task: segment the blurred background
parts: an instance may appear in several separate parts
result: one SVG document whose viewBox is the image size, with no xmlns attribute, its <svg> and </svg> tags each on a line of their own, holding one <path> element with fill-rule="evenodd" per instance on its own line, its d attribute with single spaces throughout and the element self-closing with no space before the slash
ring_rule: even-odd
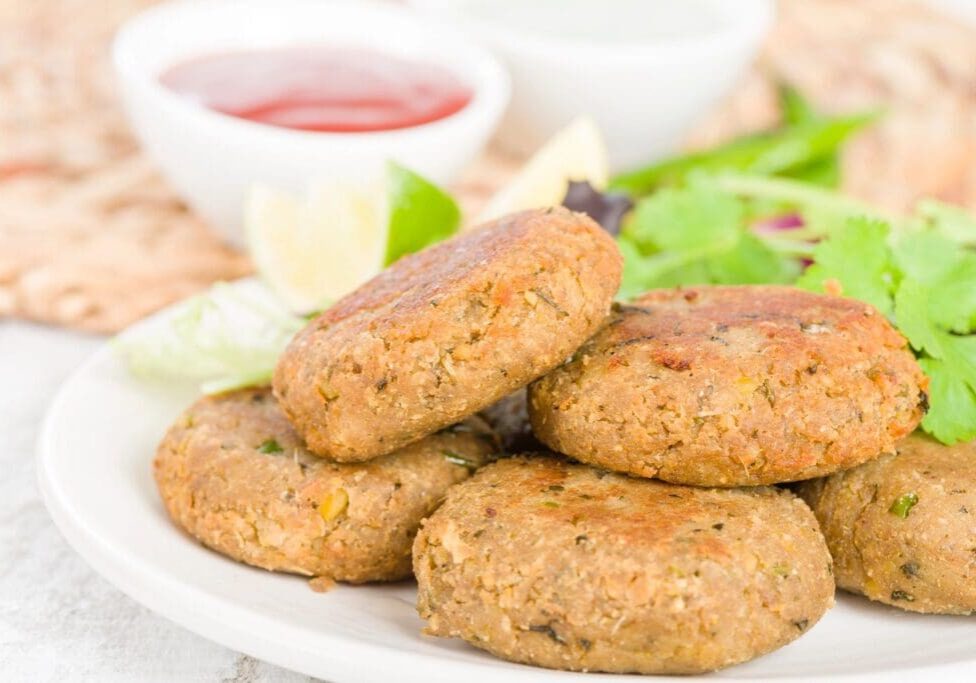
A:
<svg viewBox="0 0 976 683">
<path fill-rule="evenodd" d="M 7 0 L 0 9 L 0 314 L 100 333 L 115 332 L 127 324 L 218 279 L 234 278 L 250 271 L 247 259 L 214 236 L 160 177 L 131 134 L 116 92 L 108 51 L 113 32 L 126 18 L 155 3 L 142 0 Z M 965 0 L 902 1 L 870 0 L 783 0 L 757 59 L 722 101 L 702 112 L 676 144 L 704 147 L 744 132 L 774 126 L 780 114 L 774 84 L 791 83 L 826 114 L 882 107 L 886 114 L 879 124 L 858 135 L 845 149 L 843 183 L 849 192 L 894 209 L 904 208 L 924 194 L 976 207 L 976 106 L 976 30 L 969 21 L 976 16 L 976 2 Z M 500 185 L 517 160 L 491 150 L 454 184 L 462 201 L 472 206 Z M 620 109 L 637 94 L 619 92 Z M 667 107 L 668 92 L 655 92 L 660 107 Z M 577 87 L 583 92 L 590 84 L 581 80 Z"/>
</svg>

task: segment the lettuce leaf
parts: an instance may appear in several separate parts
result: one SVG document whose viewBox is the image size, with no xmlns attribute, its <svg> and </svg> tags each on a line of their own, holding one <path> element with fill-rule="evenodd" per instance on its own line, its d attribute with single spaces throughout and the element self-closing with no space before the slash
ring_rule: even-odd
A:
<svg viewBox="0 0 976 683">
<path fill-rule="evenodd" d="M 179 379 L 198 382 L 203 393 L 210 394 L 269 383 L 278 357 L 294 335 L 307 323 L 306 319 L 289 313 L 263 285 L 246 281 L 234 284 L 217 283 L 207 291 L 182 302 L 171 315 L 138 327 L 114 340 L 115 348 L 134 374 L 142 378 Z"/>
</svg>

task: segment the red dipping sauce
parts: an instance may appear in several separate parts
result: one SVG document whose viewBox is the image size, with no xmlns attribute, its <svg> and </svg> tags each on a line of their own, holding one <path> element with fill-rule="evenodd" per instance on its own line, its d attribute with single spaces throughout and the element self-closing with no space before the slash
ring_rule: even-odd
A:
<svg viewBox="0 0 976 683">
<path fill-rule="evenodd" d="M 173 66 L 160 77 L 160 82 L 170 89 L 220 113 L 264 124 L 307 131 L 338 132 L 357 132 L 395 130 L 440 120 L 462 110 L 472 99 L 472 90 L 448 70 L 432 64 L 410 60 L 371 50 L 322 47 L 293 47 L 207 55 Z"/>
</svg>

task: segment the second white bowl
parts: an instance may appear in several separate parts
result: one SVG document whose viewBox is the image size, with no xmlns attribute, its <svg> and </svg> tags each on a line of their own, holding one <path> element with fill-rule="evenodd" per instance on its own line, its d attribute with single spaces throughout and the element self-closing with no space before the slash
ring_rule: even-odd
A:
<svg viewBox="0 0 976 683">
<path fill-rule="evenodd" d="M 491 47 L 509 66 L 513 82 L 512 103 L 498 135 L 503 145 L 519 153 L 528 153 L 572 119 L 584 114 L 594 118 L 607 139 L 611 165 L 618 171 L 641 165 L 675 150 L 687 132 L 721 96 L 727 93 L 755 54 L 774 14 L 771 0 L 465 0 L 410 0 L 414 6 L 453 20 Z"/>
</svg>

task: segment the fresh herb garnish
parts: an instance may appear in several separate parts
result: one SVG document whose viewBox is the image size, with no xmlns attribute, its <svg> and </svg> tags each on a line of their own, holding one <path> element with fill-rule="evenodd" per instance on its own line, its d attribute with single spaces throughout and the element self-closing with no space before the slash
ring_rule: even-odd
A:
<svg viewBox="0 0 976 683">
<path fill-rule="evenodd" d="M 903 519 L 907 518 L 911 510 L 918 502 L 918 496 L 914 493 L 907 493 L 898 497 L 892 504 L 889 509 L 890 513 Z"/>
<path fill-rule="evenodd" d="M 796 282 L 797 286 L 814 291 L 829 291 L 832 281 L 840 288 L 844 295 L 867 302 L 888 316 L 893 309 L 892 294 L 895 287 L 894 270 L 887 244 L 889 230 L 886 224 L 861 217 L 849 219 L 845 225 L 815 247 L 812 254 L 813 263 Z"/>
<path fill-rule="evenodd" d="M 748 207 L 742 199 L 721 189 L 711 177 L 698 175 L 683 188 L 666 188 L 640 201 L 618 240 L 625 261 L 621 297 L 626 298 L 653 288 L 698 284 L 788 283 L 800 274 L 800 264 L 788 254 L 784 254 L 773 240 L 764 241 L 755 234 L 747 221 Z"/>
<path fill-rule="evenodd" d="M 798 124 L 823 119 L 820 114 L 802 95 L 795 87 L 783 83 L 779 88 L 779 99 L 784 123 L 788 125 Z"/>
<path fill-rule="evenodd" d="M 645 195 L 664 186 L 682 184 L 690 174 L 706 171 L 713 173 L 731 171 L 755 174 L 784 176 L 830 186 L 837 182 L 837 154 L 844 142 L 853 134 L 876 120 L 878 114 L 870 113 L 833 117 L 820 116 L 795 90 L 784 88 L 780 92 L 781 106 L 784 112 L 784 124 L 775 130 L 739 138 L 712 149 L 671 158 L 613 178 L 610 184 L 610 190 L 627 192 L 635 196 Z"/>
<path fill-rule="evenodd" d="M 267 454 L 283 453 L 283 449 L 275 438 L 269 438 L 259 445 L 257 449 L 260 453 Z"/>
</svg>

